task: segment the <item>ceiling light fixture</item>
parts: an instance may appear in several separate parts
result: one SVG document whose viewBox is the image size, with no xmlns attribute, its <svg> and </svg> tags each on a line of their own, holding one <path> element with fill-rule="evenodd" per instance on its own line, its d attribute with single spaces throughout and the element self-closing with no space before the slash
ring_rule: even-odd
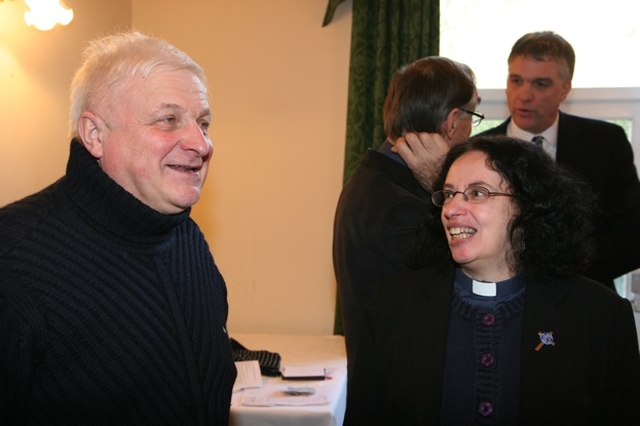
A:
<svg viewBox="0 0 640 426">
<path fill-rule="evenodd" d="M 59 0 L 25 0 L 26 5 L 30 8 L 30 11 L 25 11 L 24 15 L 24 19 L 28 26 L 32 26 L 41 31 L 47 31 L 53 29 L 56 24 L 67 25 L 73 20 L 73 10 L 65 7 L 61 5 Z"/>
</svg>

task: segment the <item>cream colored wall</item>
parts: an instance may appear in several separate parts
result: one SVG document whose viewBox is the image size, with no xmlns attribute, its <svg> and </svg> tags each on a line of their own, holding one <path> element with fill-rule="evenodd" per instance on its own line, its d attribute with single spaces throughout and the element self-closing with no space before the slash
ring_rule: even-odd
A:
<svg viewBox="0 0 640 426">
<path fill-rule="evenodd" d="M 213 109 L 212 138 L 216 149 L 203 197 L 192 213 L 204 232 L 228 284 L 230 311 L 228 329 L 232 332 L 261 332 L 302 334 L 332 333 L 336 289 L 331 262 L 331 244 L 333 215 L 341 184 L 344 143 L 351 20 L 349 1 L 341 5 L 331 26 L 321 28 L 327 0 L 180 0 L 65 0 L 66 5 L 74 9 L 75 18 L 70 26 L 43 33 L 25 26 L 21 16 L 26 7 L 22 0 L 0 1 L 0 200 L 0 206 L 41 189 L 63 174 L 68 152 L 68 85 L 87 40 L 134 25 L 137 29 L 164 38 L 186 51 L 206 69 L 212 94 L 211 103 Z"/>
<path fill-rule="evenodd" d="M 131 0 L 88 1 L 84 0 L 66 0 L 65 4 L 74 10 L 75 18 L 69 26 L 46 32 L 42 32 L 26 26 L 22 16 L 27 7 L 22 0 L 0 1 L 0 206 L 36 191 L 51 183 L 64 173 L 69 149 L 68 128 L 68 87 L 86 41 L 117 28 L 128 28 L 131 22 Z"/>
<path fill-rule="evenodd" d="M 204 232 L 228 285 L 230 311 L 229 332 L 263 332 L 301 334 L 332 333 L 336 290 L 331 258 L 331 245 L 333 216 L 341 185 L 346 113 L 351 20 L 350 3 L 341 5 L 334 22 L 325 28 L 321 26 L 328 0 L 182 0 L 177 11 L 177 2 L 170 0 L 133 0 L 133 23 L 139 30 L 165 38 L 188 53 L 205 68 L 209 81 L 213 119 L 211 131 L 215 152 L 203 197 L 194 210 L 194 216 Z"/>
</svg>

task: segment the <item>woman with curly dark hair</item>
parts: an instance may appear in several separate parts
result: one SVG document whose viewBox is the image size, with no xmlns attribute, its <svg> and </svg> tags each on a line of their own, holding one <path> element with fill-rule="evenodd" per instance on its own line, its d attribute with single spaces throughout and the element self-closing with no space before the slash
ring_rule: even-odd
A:
<svg viewBox="0 0 640 426">
<path fill-rule="evenodd" d="M 588 186 L 553 161 L 543 150 L 528 142 L 498 136 L 474 138 L 449 150 L 435 185 L 431 206 L 417 239 L 417 252 L 426 266 L 382 284 L 377 288 L 369 304 L 349 384 L 345 425 L 386 425 L 557 424 L 568 425 L 635 424 L 640 393 L 640 358 L 634 319 L 630 303 L 605 286 L 577 274 L 586 268 L 592 252 L 590 219 L 596 202 Z"/>
</svg>

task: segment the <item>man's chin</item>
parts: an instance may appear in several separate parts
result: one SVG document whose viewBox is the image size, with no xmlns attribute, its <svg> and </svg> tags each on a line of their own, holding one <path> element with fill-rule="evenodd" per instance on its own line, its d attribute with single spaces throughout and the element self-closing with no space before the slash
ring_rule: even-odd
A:
<svg viewBox="0 0 640 426">
<path fill-rule="evenodd" d="M 165 199 L 166 201 L 161 204 L 163 205 L 150 206 L 161 213 L 169 215 L 181 213 L 188 209 L 194 205 L 199 201 L 200 197 L 200 193 L 198 191 L 197 193 L 189 194 L 188 196 L 183 194 L 182 196 L 173 198 Z"/>
<path fill-rule="evenodd" d="M 512 116 L 512 119 L 517 126 L 521 129 L 528 132 L 532 133 L 536 133 L 535 131 L 537 123 L 532 113 L 521 113 L 519 112 Z"/>
</svg>

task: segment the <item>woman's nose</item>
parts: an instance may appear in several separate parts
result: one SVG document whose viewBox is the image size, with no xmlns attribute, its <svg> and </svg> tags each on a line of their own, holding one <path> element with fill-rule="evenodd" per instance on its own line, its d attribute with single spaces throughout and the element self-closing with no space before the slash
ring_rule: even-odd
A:
<svg viewBox="0 0 640 426">
<path fill-rule="evenodd" d="M 444 204 L 443 209 L 443 215 L 446 217 L 450 217 L 459 214 L 465 209 L 468 203 L 465 199 L 464 193 L 457 192 Z"/>
</svg>

